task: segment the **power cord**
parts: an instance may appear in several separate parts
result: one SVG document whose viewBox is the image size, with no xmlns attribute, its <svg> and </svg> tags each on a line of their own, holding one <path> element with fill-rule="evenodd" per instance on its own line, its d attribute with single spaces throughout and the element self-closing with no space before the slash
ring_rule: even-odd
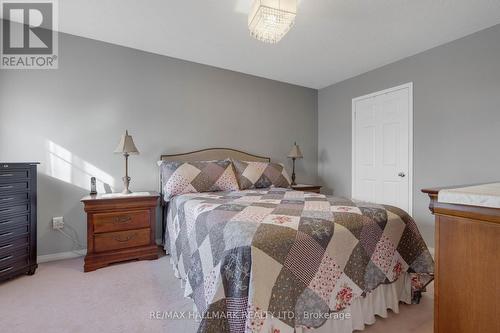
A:
<svg viewBox="0 0 500 333">
<path fill-rule="evenodd" d="M 74 229 L 67 227 L 75 233 L 75 236 L 73 236 L 67 233 L 62 229 L 54 229 L 58 231 L 67 238 L 71 240 L 73 244 L 72 243 L 72 247 L 71 252 L 72 252 L 79 255 L 84 255 L 85 253 L 84 247 L 79 241 L 76 236 L 76 232 Z M 76 249 L 76 246 L 80 247 L 78 248 L 80 249 Z"/>
</svg>

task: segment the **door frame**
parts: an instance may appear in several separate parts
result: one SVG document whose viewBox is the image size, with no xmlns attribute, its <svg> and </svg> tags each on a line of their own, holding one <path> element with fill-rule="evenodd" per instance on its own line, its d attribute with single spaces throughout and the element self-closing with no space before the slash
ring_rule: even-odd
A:
<svg viewBox="0 0 500 333">
<path fill-rule="evenodd" d="M 413 126 L 413 109 L 414 105 L 413 92 L 413 82 L 409 82 L 401 85 L 380 91 L 357 97 L 352 99 L 352 108 L 351 112 L 352 120 L 352 135 L 351 148 L 352 166 L 351 173 L 352 177 L 351 188 L 351 197 L 355 197 L 356 181 L 356 133 L 355 110 L 355 106 L 356 102 L 366 99 L 371 98 L 404 89 L 408 89 L 409 93 L 409 104 L 408 111 L 409 129 L 408 133 L 409 137 L 408 152 L 408 169 L 407 171 L 408 175 L 409 191 L 408 195 L 409 205 L 408 213 L 411 217 L 413 214 L 413 156 L 414 152 L 413 139 L 414 135 Z"/>
</svg>

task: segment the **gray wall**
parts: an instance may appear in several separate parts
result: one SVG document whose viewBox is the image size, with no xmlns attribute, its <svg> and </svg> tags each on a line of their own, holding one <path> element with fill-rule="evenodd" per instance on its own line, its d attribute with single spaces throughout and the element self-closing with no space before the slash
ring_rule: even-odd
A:
<svg viewBox="0 0 500 333">
<path fill-rule="evenodd" d="M 428 198 L 419 191 L 426 187 L 494 181 L 500 179 L 500 155 L 499 151 L 500 133 L 500 24 L 491 28 L 461 39 L 320 90 L 318 95 L 319 143 L 319 178 L 329 191 L 338 195 L 351 196 L 351 102 L 353 98 L 409 82 L 414 82 L 414 216 L 427 243 L 433 245 L 434 233 L 433 219 L 428 209 Z"/>
<path fill-rule="evenodd" d="M 87 39 L 60 34 L 60 69 L 47 71 L 0 71 L 0 161 L 40 161 L 39 184 L 38 254 L 43 255 L 72 250 L 72 242 L 51 229 L 51 217 L 64 216 L 68 233 L 76 234 L 81 243 L 86 244 L 86 219 L 79 199 L 88 192 L 89 177 L 93 175 L 121 190 L 121 177 L 123 173 L 123 157 L 112 154 L 124 129 L 129 129 L 142 155 L 130 158 L 131 190 L 157 190 L 157 169 L 155 164 L 161 153 L 177 153 L 209 147 L 230 147 L 267 156 L 291 166 L 285 157 L 294 140 L 301 145 L 305 158 L 297 163 L 298 181 L 315 182 L 317 174 L 317 91 L 161 56 Z"/>
</svg>

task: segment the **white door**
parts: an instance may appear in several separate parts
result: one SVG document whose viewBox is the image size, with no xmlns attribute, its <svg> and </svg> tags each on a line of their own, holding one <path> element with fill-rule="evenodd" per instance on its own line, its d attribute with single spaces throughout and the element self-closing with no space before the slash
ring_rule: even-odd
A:
<svg viewBox="0 0 500 333">
<path fill-rule="evenodd" d="M 412 83 L 353 99 L 353 161 L 352 198 L 360 200 L 396 206 L 412 214 L 412 131 L 412 112 L 413 104 Z"/>
</svg>

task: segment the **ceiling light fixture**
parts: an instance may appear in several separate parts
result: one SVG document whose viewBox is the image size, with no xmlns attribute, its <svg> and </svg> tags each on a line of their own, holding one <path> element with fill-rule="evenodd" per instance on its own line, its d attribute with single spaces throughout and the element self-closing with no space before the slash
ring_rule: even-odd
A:
<svg viewBox="0 0 500 333">
<path fill-rule="evenodd" d="M 250 30 L 251 36 L 263 42 L 273 44 L 279 42 L 293 26 L 294 24 L 297 11 L 297 0 L 254 0 L 248 19 L 248 25 Z"/>
</svg>

